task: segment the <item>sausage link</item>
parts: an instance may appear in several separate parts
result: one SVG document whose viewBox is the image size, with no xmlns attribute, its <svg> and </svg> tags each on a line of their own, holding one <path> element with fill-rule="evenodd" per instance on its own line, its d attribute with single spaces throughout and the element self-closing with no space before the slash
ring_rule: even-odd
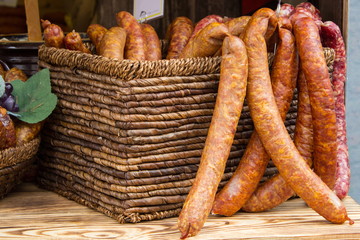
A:
<svg viewBox="0 0 360 240">
<path fill-rule="evenodd" d="M 113 27 L 108 30 L 107 31 L 103 37 L 99 47 L 99 55 L 112 59 L 121 60 L 125 59 L 124 58 L 124 51 L 126 40 L 126 32 L 123 28 L 119 27 Z"/>
<path fill-rule="evenodd" d="M 166 59 L 177 59 L 187 44 L 193 32 L 194 28 L 192 21 L 189 18 L 185 17 L 177 17 L 172 23 L 169 30 L 168 31 L 167 35 L 169 40 L 169 45 L 167 54 Z"/>
<path fill-rule="evenodd" d="M 295 9 L 296 8 L 292 5 L 287 3 L 285 3 L 281 5 L 280 10 L 278 17 L 287 18 L 288 18 L 294 13 Z"/>
<path fill-rule="evenodd" d="M 0 150 L 15 146 L 16 144 L 16 137 L 14 125 L 13 121 L 7 113 L 7 109 L 0 107 Z"/>
<path fill-rule="evenodd" d="M 251 18 L 251 16 L 240 16 L 240 17 L 232 19 L 226 22 L 225 23 L 229 30 L 230 34 L 237 36 L 240 36 L 241 33 L 244 32 L 245 29 L 247 25 Z"/>
<path fill-rule="evenodd" d="M 24 82 L 28 79 L 26 75 L 21 69 L 14 67 L 5 72 L 5 76 L 4 81 L 6 82 L 10 82 L 18 79 Z"/>
<path fill-rule="evenodd" d="M 99 24 L 90 24 L 87 29 L 87 34 L 89 37 L 89 38 L 94 45 L 96 50 L 96 53 L 99 54 L 100 48 L 100 44 L 102 39 L 107 31 L 107 29 L 103 26 Z"/>
<path fill-rule="evenodd" d="M 237 212 L 248 200 L 255 190 L 266 169 L 269 157 L 264 148 L 256 131 L 254 131 L 247 146 L 244 154 L 235 172 L 232 177 L 224 187 L 217 195 L 213 207 L 212 213 L 230 216 Z M 298 68 L 297 56 L 294 37 L 290 31 L 279 27 L 279 44 L 275 56 L 271 74 L 272 84 L 272 88 L 279 111 L 283 120 L 285 120 L 286 115 L 291 103 L 296 83 Z M 275 17 L 272 10 L 267 12 L 268 18 Z M 259 25 L 258 20 L 254 19 L 249 24 Z M 264 13 L 260 12 L 261 18 L 264 18 Z M 260 24 L 268 25 L 265 20 Z M 257 15 L 252 16 L 257 18 Z"/>
<path fill-rule="evenodd" d="M 224 23 L 224 21 L 223 17 L 219 16 L 220 15 L 216 15 L 212 14 L 214 15 L 209 15 L 203 18 L 195 25 L 194 30 L 190 38 L 190 39 L 192 38 L 200 31 L 204 28 L 211 23 L 216 22 L 220 23 Z"/>
<path fill-rule="evenodd" d="M 313 143 L 312 119 L 310 102 L 305 78 L 303 73 L 300 70 L 298 80 L 298 104 L 297 108 L 298 110 L 294 135 L 294 143 L 302 157 L 307 162 L 310 167 L 312 163 Z M 281 204 L 291 197 L 295 195 L 295 193 L 292 189 L 281 176 L 280 174 L 276 174 L 265 182 L 260 185 L 242 208 L 243 211 L 250 212 L 259 212 L 271 209 Z"/>
<path fill-rule="evenodd" d="M 295 36 L 298 44 L 298 50 L 302 65 L 302 71 L 304 72 L 307 82 L 312 110 L 314 135 L 314 170 L 327 185 L 333 190 L 336 177 L 337 147 L 337 132 L 335 106 L 335 102 L 333 90 L 331 85 L 330 78 L 320 38 L 319 32 L 315 23 L 310 17 L 304 17 L 294 21 L 293 22 Z"/>
<path fill-rule="evenodd" d="M 344 198 L 348 194 L 350 183 L 350 171 L 348 150 L 346 132 L 345 103 L 345 92 L 344 94 L 346 78 L 346 51 L 344 42 L 341 31 L 337 25 L 330 21 L 322 23 L 320 35 L 321 34 L 323 46 L 333 48 L 335 51 L 335 57 L 333 65 L 332 82 L 334 93 L 337 130 L 337 140 L 338 144 L 337 155 L 337 169 L 334 190 L 340 199 Z"/>
<path fill-rule="evenodd" d="M 84 44 L 79 33 L 74 30 L 71 32 L 67 33 L 64 39 L 64 45 L 66 49 L 77 51 L 81 51 L 81 52 L 90 54 L 91 53 L 90 51 Z"/>
<path fill-rule="evenodd" d="M 127 59 L 134 60 L 145 60 L 145 39 L 141 29 L 141 27 L 134 16 L 130 13 L 125 11 L 121 11 L 116 14 L 116 19 L 118 26 L 124 28 L 126 32 L 126 36 L 127 40 L 126 40 L 124 57 Z"/>
<path fill-rule="evenodd" d="M 184 238 L 196 235 L 200 230 L 204 224 L 210 212 L 215 196 L 217 190 L 223 174 L 233 141 L 246 93 L 247 75 L 248 70 L 246 49 L 241 39 L 235 36 L 230 36 L 224 39 L 221 64 L 219 86 L 213 116 L 202 154 L 199 168 L 193 185 L 186 199 L 178 220 L 178 227 L 181 233 L 181 238 Z"/>
<path fill-rule="evenodd" d="M 142 23 L 141 26 L 142 30 L 145 40 L 146 49 L 145 56 L 146 60 L 148 60 L 152 61 L 161 60 L 162 57 L 161 46 L 159 38 L 155 30 L 150 24 Z"/>
<path fill-rule="evenodd" d="M 57 24 L 52 24 L 47 20 L 41 20 L 44 31 L 43 30 L 43 35 L 45 46 L 49 47 L 62 48 L 64 47 L 64 43 L 63 42 L 64 38 L 64 34 L 60 26 L 56 25 Z"/>
<path fill-rule="evenodd" d="M 283 123 L 272 92 L 268 66 L 266 44 L 264 37 L 266 29 L 254 25 L 254 27 L 247 29 L 244 40 L 247 50 L 249 62 L 249 71 L 247 97 L 251 116 L 253 120 L 255 128 L 267 152 L 270 156 L 279 171 L 281 175 L 294 191 L 312 208 L 327 220 L 334 223 L 342 223 L 349 219 L 351 224 L 352 222 L 347 215 L 346 209 L 344 205 L 331 189 L 311 170 L 296 148 L 292 140 Z M 259 19 L 260 22 L 265 20 Z M 257 11 L 263 11 L 262 9 Z"/>
<path fill-rule="evenodd" d="M 181 53 L 179 57 L 180 58 L 206 57 L 212 56 L 221 48 L 223 40 L 225 37 L 230 35 L 229 31 L 226 25 L 223 23 L 213 22 L 215 23 L 211 23 L 204 28 L 197 34 L 196 34 L 194 38 L 189 41 Z"/>
</svg>

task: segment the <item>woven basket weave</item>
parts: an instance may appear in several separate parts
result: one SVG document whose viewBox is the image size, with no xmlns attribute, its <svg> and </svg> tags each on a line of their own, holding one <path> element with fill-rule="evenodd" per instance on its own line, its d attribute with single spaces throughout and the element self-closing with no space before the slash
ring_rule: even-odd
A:
<svg viewBox="0 0 360 240">
<path fill-rule="evenodd" d="M 38 137 L 33 140 L 21 146 L 8 148 L 0 151 L 0 199 L 4 197 L 8 193 L 19 183 L 20 183 L 26 171 L 33 162 L 34 160 L 40 144 L 40 137 Z"/>
<path fill-rule="evenodd" d="M 49 119 L 42 133 L 42 144 L 40 152 L 39 182 L 41 186 L 56 192 L 68 198 L 104 213 L 120 222 L 136 222 L 177 216 L 194 180 L 210 123 L 215 102 L 220 70 L 221 57 L 151 61 L 111 60 L 98 56 L 71 51 L 40 46 L 39 51 L 39 67 L 50 69 L 53 92 L 59 97 L 58 106 Z M 237 167 L 253 130 L 253 126 L 248 107 L 245 102 L 230 155 L 220 187 L 225 184 Z M 296 117 L 297 97 L 295 93 L 285 124 L 290 134 L 293 133 Z M 276 168 L 270 162 L 264 178 L 268 177 L 276 173 Z M 327 48 L 325 52 L 331 67 L 334 52 Z"/>
</svg>

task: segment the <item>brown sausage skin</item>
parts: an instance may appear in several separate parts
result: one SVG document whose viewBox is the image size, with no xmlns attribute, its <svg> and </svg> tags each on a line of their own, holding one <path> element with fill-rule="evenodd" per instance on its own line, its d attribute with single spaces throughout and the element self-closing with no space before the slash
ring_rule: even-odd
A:
<svg viewBox="0 0 360 240">
<path fill-rule="evenodd" d="M 64 38 L 64 34 L 62 30 L 59 26 L 55 24 L 51 24 L 48 20 L 41 20 L 44 31 L 43 30 L 43 35 L 45 46 L 49 47 L 62 48 L 64 47 L 64 43 L 63 42 Z"/>
<path fill-rule="evenodd" d="M 280 174 L 295 192 L 299 196 L 312 208 L 327 220 L 333 223 L 344 223 L 348 218 L 345 206 L 335 194 L 311 169 L 307 164 L 298 151 L 285 127 L 276 104 L 272 91 L 268 67 L 266 43 L 264 37 L 266 29 L 256 27 L 248 28 L 243 39 L 246 46 L 249 60 L 249 71 L 247 97 L 251 116 L 253 120 L 255 128 L 267 152 L 278 169 Z M 257 11 L 263 11 L 262 9 Z"/>
<path fill-rule="evenodd" d="M 0 150 L 15 146 L 16 144 L 16 136 L 15 131 L 14 124 L 12 120 L 8 114 L 5 108 L 0 107 Z"/>
<path fill-rule="evenodd" d="M 99 46 L 99 55 L 100 55 L 107 58 L 119 60 L 123 60 L 124 58 L 124 51 L 126 40 L 126 32 L 123 28 L 119 27 L 112 27 L 105 33 Z"/>
<path fill-rule="evenodd" d="M 225 23 L 229 30 L 230 34 L 237 36 L 241 36 L 240 35 L 245 29 L 247 25 L 251 18 L 251 16 L 240 16 L 242 17 L 235 18 L 230 20 L 226 22 Z"/>
<path fill-rule="evenodd" d="M 43 121 L 38 123 L 30 124 L 25 122 L 19 121 L 18 120 L 15 124 L 16 140 L 16 145 L 19 146 L 31 141 L 32 140 L 38 136 L 42 127 L 44 122 Z"/>
<path fill-rule="evenodd" d="M 305 78 L 303 73 L 300 71 L 298 79 L 298 105 L 297 107 L 298 111 L 294 135 L 294 143 L 301 155 L 310 167 L 312 164 L 313 142 L 312 118 L 310 102 Z M 280 174 L 276 174 L 258 187 L 256 190 L 243 207 L 242 210 L 248 212 L 259 212 L 271 209 L 279 205 L 291 197 L 295 195 L 295 193 L 282 177 Z"/>
<path fill-rule="evenodd" d="M 119 26 L 125 29 L 127 38 L 126 42 L 125 47 L 124 57 L 127 59 L 134 60 L 145 60 L 145 41 L 144 36 L 142 32 L 140 24 L 138 23 L 136 19 L 131 13 L 125 11 L 121 11 L 116 14 L 116 19 L 118 26 Z"/>
<path fill-rule="evenodd" d="M 150 24 L 143 23 L 142 22 L 141 27 L 145 40 L 146 49 L 145 56 L 146 60 L 153 61 L 160 60 L 162 57 L 161 46 L 159 38 L 155 30 Z"/>
<path fill-rule="evenodd" d="M 332 82 L 335 100 L 335 106 L 337 129 L 337 140 L 338 144 L 337 155 L 337 169 L 334 190 L 339 198 L 343 198 L 348 194 L 350 183 L 350 172 L 348 148 L 347 144 L 346 129 L 345 106 L 345 97 L 346 67 L 346 49 L 340 28 L 334 23 L 330 21 L 322 23 L 320 32 L 322 40 L 322 44 L 326 47 L 331 47 L 335 52 L 335 57 L 333 65 Z"/>
<path fill-rule="evenodd" d="M 107 31 L 107 29 L 103 26 L 99 24 L 90 24 L 87 29 L 87 34 L 94 45 L 96 50 L 96 53 L 99 54 L 99 50 L 101 41 L 103 37 Z"/>
<path fill-rule="evenodd" d="M 247 146 L 244 154 L 235 172 L 229 181 L 217 195 L 213 206 L 212 213 L 230 216 L 240 210 L 254 192 L 259 182 L 265 171 L 269 158 L 256 131 L 254 131 Z M 288 29 L 279 28 L 279 39 L 280 39 L 275 57 L 271 74 L 272 83 L 272 87 L 277 105 L 279 109 L 282 119 L 284 120 L 291 103 L 296 83 L 298 68 L 297 56 L 294 37 Z M 252 19 L 249 24 L 262 24 L 267 25 L 266 21 L 260 22 L 256 19 Z M 272 11 L 267 11 L 268 17 L 275 17 Z M 260 18 L 264 18 L 263 12 Z M 257 14 L 252 17 L 257 18 Z"/>
<path fill-rule="evenodd" d="M 220 23 L 224 23 L 224 20 L 221 16 L 217 15 L 216 15 L 212 14 L 214 15 L 209 15 L 203 18 L 195 25 L 194 30 L 190 38 L 192 38 L 201 30 L 211 23 L 216 22 Z"/>
<path fill-rule="evenodd" d="M 222 23 L 215 22 L 208 25 L 195 35 L 193 39 L 190 40 L 181 53 L 179 57 L 180 58 L 206 57 L 212 56 L 222 47 L 222 42 L 225 37 L 230 35 L 229 31 L 226 25 Z"/>
<path fill-rule="evenodd" d="M 18 79 L 24 82 L 28 79 L 26 75 L 22 70 L 15 67 L 14 67 L 5 72 L 5 77 L 4 81 L 6 82 L 10 82 Z"/>
<path fill-rule="evenodd" d="M 167 34 L 169 41 L 168 53 L 167 54 L 166 59 L 177 59 L 187 44 L 193 32 L 194 28 L 192 21 L 189 18 L 185 17 L 177 17 L 172 23 L 169 29 Z"/>
<path fill-rule="evenodd" d="M 65 48 L 70 50 L 81 51 L 81 52 L 90 54 L 91 53 L 89 49 L 85 46 L 81 38 L 80 34 L 74 30 L 71 32 L 67 33 L 64 39 L 64 44 Z"/>
<path fill-rule="evenodd" d="M 223 174 L 240 116 L 246 91 L 247 67 L 247 62 L 246 51 L 243 43 L 237 36 L 230 36 L 225 38 L 223 46 L 219 85 L 214 112 L 202 154 L 199 168 L 193 185 L 186 199 L 178 220 L 178 227 L 181 233 L 181 238 L 194 236 L 199 232 L 206 220 L 210 212 L 214 198 Z"/>
<path fill-rule="evenodd" d="M 299 19 L 293 18 L 294 33 L 298 44 L 298 51 L 302 64 L 302 68 L 307 82 L 312 110 L 314 137 L 314 170 L 327 185 L 333 190 L 336 177 L 337 148 L 338 146 L 337 139 L 337 132 L 335 106 L 335 101 L 328 70 L 322 47 L 318 29 L 316 24 L 310 17 L 304 17 Z"/>
</svg>

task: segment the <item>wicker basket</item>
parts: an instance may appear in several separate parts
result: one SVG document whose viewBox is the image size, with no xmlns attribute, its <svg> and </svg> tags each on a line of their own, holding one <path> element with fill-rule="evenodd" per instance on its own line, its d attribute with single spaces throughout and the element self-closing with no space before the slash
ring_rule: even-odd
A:
<svg viewBox="0 0 360 240">
<path fill-rule="evenodd" d="M 30 166 L 33 163 L 40 144 L 40 137 L 38 137 L 33 140 L 21 146 L 8 148 L 0 151 L 0 199 L 4 197 L 8 193 L 19 183 Z"/>
<path fill-rule="evenodd" d="M 39 183 L 43 187 L 49 189 L 77 202 L 95 209 L 121 222 L 136 222 L 177 216 L 194 180 L 214 108 L 218 82 L 221 58 L 203 58 L 151 61 L 110 60 L 102 57 L 78 52 L 40 46 L 39 51 L 39 67 L 50 69 L 53 91 L 59 97 L 58 105 L 43 130 L 40 157 Z M 248 107 L 245 102 L 235 138 L 220 187 L 224 185 L 235 170 L 253 130 L 253 126 Z M 285 123 L 290 133 L 294 131 L 297 100 L 295 95 Z M 270 163 L 264 177 L 270 176 L 276 172 L 276 168 Z M 329 51 L 329 58 L 333 55 L 333 51 Z"/>
</svg>

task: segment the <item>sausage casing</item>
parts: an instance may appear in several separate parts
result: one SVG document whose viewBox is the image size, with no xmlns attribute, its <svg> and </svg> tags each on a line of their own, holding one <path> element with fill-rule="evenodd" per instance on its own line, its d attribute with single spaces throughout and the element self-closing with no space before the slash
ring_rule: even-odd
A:
<svg viewBox="0 0 360 240">
<path fill-rule="evenodd" d="M 169 43 L 166 59 L 177 59 L 187 44 L 193 32 L 194 28 L 193 23 L 189 18 L 185 17 L 181 16 L 183 17 L 177 17 L 171 24 L 168 30 L 167 35 L 167 36 Z"/>
<path fill-rule="evenodd" d="M 121 60 L 125 59 L 124 58 L 124 50 L 126 42 L 126 32 L 123 28 L 119 27 L 113 27 L 108 30 L 107 31 L 104 35 L 99 46 L 99 55 L 112 59 Z"/>
<path fill-rule="evenodd" d="M 181 53 L 179 58 L 184 58 L 203 57 L 212 56 L 221 48 L 223 40 L 225 37 L 230 35 L 229 31 L 226 25 L 222 23 L 215 22 L 208 25 L 199 32 L 191 39 L 189 41 Z"/>
<path fill-rule="evenodd" d="M 121 11 L 116 14 L 116 19 L 118 26 L 124 28 L 126 32 L 126 42 L 125 47 L 124 58 L 132 60 L 145 60 L 145 40 L 140 25 L 134 16 L 130 13 L 126 11 Z"/>
<path fill-rule="evenodd" d="M 87 29 L 87 34 L 89 37 L 89 38 L 94 45 L 96 50 L 96 53 L 99 54 L 100 46 L 101 41 L 103 37 L 107 31 L 107 29 L 103 26 L 99 24 L 90 24 Z"/>
<path fill-rule="evenodd" d="M 295 192 L 299 196 L 313 209 L 330 222 L 337 223 L 343 223 L 349 219 L 345 206 L 335 194 L 310 168 L 301 156 L 293 142 L 282 120 L 273 95 L 270 79 L 268 65 L 266 43 L 264 37 L 266 29 L 255 27 L 246 29 L 244 40 L 247 50 L 249 62 L 249 71 L 247 97 L 251 116 L 253 120 L 255 128 L 267 152 L 278 169 L 280 174 Z M 265 11 L 261 9 L 257 11 Z"/>
<path fill-rule="evenodd" d="M 64 39 L 64 45 L 66 49 L 77 51 L 81 51 L 81 52 L 90 54 L 91 53 L 90 51 L 84 44 L 79 33 L 74 30 L 71 32 L 67 33 Z"/>
<path fill-rule="evenodd" d="M 217 189 L 224 172 L 226 162 L 230 152 L 245 97 L 247 80 L 247 57 L 245 48 L 243 43 L 237 36 L 230 36 L 224 39 L 223 52 L 221 64 L 219 85 L 214 112 L 202 154 L 199 168 L 193 185 L 186 199 L 178 220 L 178 227 L 181 233 L 181 238 L 184 238 L 196 235 L 200 230 L 205 222 L 210 212 Z"/>
<path fill-rule="evenodd" d="M 159 38 L 155 30 L 150 24 L 142 23 L 141 26 L 143 34 L 144 35 L 146 48 L 145 55 L 146 60 L 153 61 L 159 60 L 162 58 L 161 45 Z"/>
<path fill-rule="evenodd" d="M 322 23 L 320 32 L 322 40 L 322 44 L 326 47 L 331 47 L 335 52 L 335 57 L 333 65 L 332 84 L 334 92 L 336 120 L 337 128 L 337 140 L 338 144 L 337 155 L 337 168 L 334 190 L 340 199 L 344 198 L 348 194 L 350 183 L 350 172 L 348 148 L 347 143 L 345 109 L 345 95 L 346 69 L 346 49 L 340 28 L 334 23 L 330 21 Z"/>
</svg>

